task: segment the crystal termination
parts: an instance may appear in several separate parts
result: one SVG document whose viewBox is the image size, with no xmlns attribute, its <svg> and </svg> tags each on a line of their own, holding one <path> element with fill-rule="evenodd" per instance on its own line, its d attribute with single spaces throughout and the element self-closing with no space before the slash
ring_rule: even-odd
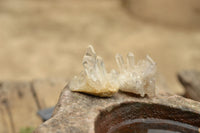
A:
<svg viewBox="0 0 200 133">
<path fill-rule="evenodd" d="M 91 45 L 87 48 L 87 49 L 85 54 L 83 58 L 83 62 L 82 63 L 84 67 L 84 71 L 83 71 L 77 76 L 76 76 L 70 81 L 69 86 L 72 92 L 73 91 L 74 91 L 86 93 L 102 97 L 110 97 L 116 93 L 119 89 L 124 92 L 135 93 L 133 94 L 138 94 L 144 98 L 145 94 L 151 97 L 155 96 L 155 90 L 156 86 L 155 85 L 156 63 L 147 55 L 145 60 L 139 60 L 136 65 L 133 53 L 128 53 L 127 58 L 127 63 L 125 63 L 122 56 L 118 54 L 116 56 L 116 61 L 120 72 L 118 73 L 114 70 L 113 70 L 109 73 L 107 72 L 102 58 L 101 57 L 96 55 L 96 53 Z"/>
<path fill-rule="evenodd" d="M 146 94 L 151 97 L 155 96 L 155 78 L 156 68 L 156 64 L 147 54 L 146 59 L 147 60 L 140 60 L 136 65 L 133 53 L 128 53 L 127 58 L 127 63 L 125 64 L 122 56 L 118 54 L 116 56 L 116 61 L 120 70 L 120 73 L 118 77 L 119 79 L 118 78 L 120 85 L 120 90 L 126 92 L 135 93 L 133 94 L 138 94 L 143 97 L 146 95 L 144 94 Z"/>
<path fill-rule="evenodd" d="M 79 75 L 74 77 L 70 82 L 70 89 L 73 91 L 82 92 L 98 96 L 103 97 L 109 97 L 115 94 L 119 89 L 119 85 L 116 71 L 114 70 L 113 70 L 109 73 L 107 73 L 103 60 L 100 56 L 96 56 L 96 54 L 92 46 L 90 45 L 87 49 L 87 50 L 83 58 L 83 62 L 82 63 L 84 67 L 84 71 L 82 71 Z"/>
</svg>

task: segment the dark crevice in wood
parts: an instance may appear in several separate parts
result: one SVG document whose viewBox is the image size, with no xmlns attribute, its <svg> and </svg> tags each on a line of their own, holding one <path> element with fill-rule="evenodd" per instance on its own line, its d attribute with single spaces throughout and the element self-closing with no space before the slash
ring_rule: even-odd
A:
<svg viewBox="0 0 200 133">
<path fill-rule="evenodd" d="M 198 91 L 200 91 L 191 83 L 193 82 L 189 82 L 186 80 L 184 80 L 184 76 L 183 78 L 179 73 L 178 76 L 177 75 L 179 81 L 185 90 L 185 94 L 182 96 L 188 98 L 198 101 L 199 101 L 199 96 L 198 93 L 199 95 Z"/>
<path fill-rule="evenodd" d="M 186 87 L 191 87 L 191 84 L 190 84 L 186 82 L 184 82 L 184 81 L 180 75 L 178 74 L 177 76 L 179 81 L 184 89 L 186 89 Z M 187 98 L 190 98 L 186 96 L 188 95 L 187 94 L 182 95 Z"/>
<path fill-rule="evenodd" d="M 1 81 L 0 84 L 0 89 L 2 87 L 3 83 Z"/>
<path fill-rule="evenodd" d="M 38 96 L 36 92 L 32 81 L 30 84 L 31 92 L 36 103 L 38 109 L 39 109 L 40 111 L 41 107 Z"/>
<path fill-rule="evenodd" d="M 16 133 L 14 123 L 13 117 L 11 111 L 8 100 L 6 99 L 5 98 L 2 102 L 5 107 L 8 114 L 11 127 L 13 133 Z"/>
<path fill-rule="evenodd" d="M 7 125 L 4 115 L 5 117 L 4 112 L 2 108 L 0 108 L 0 112 L 2 117 L 1 121 L 2 121 L 4 129 L 4 131 L 5 133 L 7 128 L 8 130 L 8 125 Z"/>
</svg>

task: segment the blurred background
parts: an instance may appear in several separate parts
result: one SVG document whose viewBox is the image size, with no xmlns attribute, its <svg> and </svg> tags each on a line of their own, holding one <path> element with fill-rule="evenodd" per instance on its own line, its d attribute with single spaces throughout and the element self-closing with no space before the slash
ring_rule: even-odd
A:
<svg viewBox="0 0 200 133">
<path fill-rule="evenodd" d="M 83 69 L 81 62 L 85 50 L 88 45 L 93 45 L 98 55 L 103 57 L 107 69 L 116 68 L 115 58 L 115 54 L 119 53 L 125 56 L 129 52 L 133 52 L 137 60 L 142 59 L 148 54 L 157 62 L 159 78 L 162 80 L 170 91 L 176 94 L 184 94 L 183 88 L 178 81 L 176 74 L 180 71 L 187 69 L 191 69 L 200 70 L 200 0 L 139 0 L 141 1 L 133 0 L 59 0 L 55 1 L 51 0 L 0 0 L 0 78 L 1 82 L 8 81 L 30 82 L 34 79 L 63 78 L 67 81 Z M 14 132 L 18 132 L 15 126 Z M 48 93 L 54 93 L 52 90 Z M 57 101 L 57 96 L 54 103 Z"/>
</svg>

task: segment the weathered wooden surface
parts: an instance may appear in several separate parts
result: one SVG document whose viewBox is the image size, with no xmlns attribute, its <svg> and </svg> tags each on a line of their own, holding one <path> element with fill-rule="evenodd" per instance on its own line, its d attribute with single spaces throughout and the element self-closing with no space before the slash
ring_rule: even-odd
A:
<svg viewBox="0 0 200 133">
<path fill-rule="evenodd" d="M 63 79 L 51 79 L 47 80 L 36 80 L 32 82 L 32 87 L 34 88 L 34 92 L 38 100 L 38 106 L 41 110 L 42 109 L 50 107 L 55 106 L 58 100 L 60 93 L 64 87 L 66 85 L 67 81 Z"/>
<path fill-rule="evenodd" d="M 180 82 L 181 82 L 185 89 L 185 94 L 184 96 L 188 98 L 194 99 L 195 100 L 200 101 L 200 71 L 190 70 L 186 70 L 188 71 L 183 71 L 178 74 L 178 78 Z"/>
<path fill-rule="evenodd" d="M 179 111 L 174 117 L 175 121 L 177 116 L 180 121 L 189 122 L 194 124 L 198 127 L 200 127 L 200 103 L 189 99 L 184 98 L 180 96 L 173 96 L 169 94 L 163 94 L 153 98 L 147 98 L 149 97 L 142 98 L 134 96 L 135 95 L 120 92 L 116 94 L 110 98 L 101 98 L 85 94 L 73 92 L 70 91 L 67 85 L 63 90 L 61 94 L 58 102 L 54 111 L 54 114 L 52 118 L 45 122 L 36 129 L 34 133 L 54 133 L 56 132 L 63 133 L 67 132 L 72 133 L 92 133 L 96 132 L 95 127 L 95 123 L 97 118 L 102 111 L 106 111 L 109 112 L 115 107 L 125 103 L 129 103 L 142 102 L 150 104 L 155 104 L 164 105 L 171 108 L 177 108 L 182 111 L 188 111 L 195 112 L 198 117 L 188 116 L 181 116 L 182 113 Z M 153 115 L 159 114 L 156 109 L 152 114 Z M 174 116 L 169 113 L 169 118 L 172 118 Z M 166 109 L 165 112 L 169 112 Z M 167 115 L 162 115 L 165 116 Z"/>
<path fill-rule="evenodd" d="M 6 101 L 1 99 L 0 106 L 0 132 L 3 133 L 10 133 L 14 132 L 14 130 L 12 124 L 12 120 L 8 111 L 8 107 L 6 103 Z"/>
<path fill-rule="evenodd" d="M 1 90 L 2 91 L 4 91 L 5 92 L 0 94 L 3 95 L 3 98 L 1 99 L 2 105 L 6 108 L 6 112 L 9 117 L 9 124 L 10 122 L 12 132 L 18 132 L 23 127 L 30 126 L 34 127 L 38 125 L 41 121 L 36 115 L 37 109 L 38 111 L 37 105 L 31 91 L 31 88 L 29 83 L 20 83 L 8 82 L 4 82 L 6 83 L 2 83 Z"/>
<path fill-rule="evenodd" d="M 49 79 L 45 80 L 39 80 L 31 82 L 2 82 L 0 85 L 0 133 L 16 133 L 20 132 L 20 129 L 28 127 L 31 127 L 36 128 L 38 125 L 42 123 L 42 121 L 37 114 L 37 111 L 42 108 L 54 106 L 56 103 L 59 96 L 59 93 L 66 83 L 64 79 Z"/>
</svg>

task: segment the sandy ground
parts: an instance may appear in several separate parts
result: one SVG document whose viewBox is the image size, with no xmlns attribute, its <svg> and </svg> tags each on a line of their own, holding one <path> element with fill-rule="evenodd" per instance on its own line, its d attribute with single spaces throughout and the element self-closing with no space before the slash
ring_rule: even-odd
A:
<svg viewBox="0 0 200 133">
<path fill-rule="evenodd" d="M 171 89 L 175 92 L 182 93 L 182 88 L 177 81 L 176 77 L 176 73 L 184 69 L 200 69 L 200 32 L 199 25 L 195 23 L 195 28 L 190 28 L 189 24 L 193 25 L 193 21 L 184 23 L 179 27 L 177 27 L 178 20 L 174 26 L 172 21 L 169 25 L 161 21 L 153 23 L 154 17 L 150 20 L 142 19 L 133 13 L 119 0 L 83 0 L 70 0 L 66 1 L 62 0 L 55 1 L 51 0 L 0 0 L 0 80 L 27 80 L 52 77 L 66 77 L 70 79 L 73 75 L 78 74 L 82 69 L 81 60 L 87 46 L 91 43 L 95 48 L 97 53 L 103 57 L 108 69 L 117 68 L 114 57 L 116 53 L 120 53 L 125 56 L 130 51 L 134 52 L 137 59 L 143 59 L 147 53 L 157 62 L 158 67 L 158 71 L 166 81 Z M 145 10 L 144 14 L 149 12 Z M 196 14 L 192 14 L 194 18 Z"/>
</svg>

